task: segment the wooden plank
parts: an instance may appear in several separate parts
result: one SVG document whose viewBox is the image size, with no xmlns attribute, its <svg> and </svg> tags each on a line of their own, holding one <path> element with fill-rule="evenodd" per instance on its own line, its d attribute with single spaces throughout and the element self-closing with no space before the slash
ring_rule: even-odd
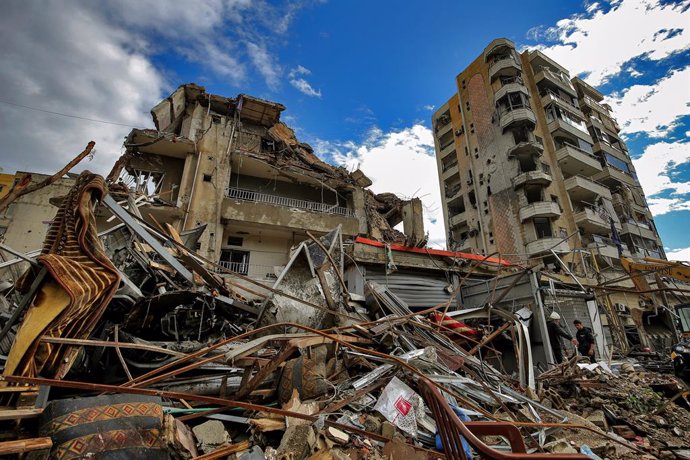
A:
<svg viewBox="0 0 690 460">
<path fill-rule="evenodd" d="M 0 393 L 22 392 L 29 391 L 29 392 L 34 391 L 38 391 L 39 387 L 37 386 L 15 386 L 11 387 L 7 386 L 9 387 L 0 387 Z"/>
<path fill-rule="evenodd" d="M 44 437 L 40 438 L 37 438 L 0 442 L 0 456 L 14 454 L 19 454 L 37 450 L 50 449 L 53 444 L 50 437 Z"/>
<path fill-rule="evenodd" d="M 43 408 L 25 409 L 16 409 L 4 408 L 0 410 L 0 421 L 9 420 L 15 420 L 33 418 L 37 417 L 43 412 Z"/>
</svg>

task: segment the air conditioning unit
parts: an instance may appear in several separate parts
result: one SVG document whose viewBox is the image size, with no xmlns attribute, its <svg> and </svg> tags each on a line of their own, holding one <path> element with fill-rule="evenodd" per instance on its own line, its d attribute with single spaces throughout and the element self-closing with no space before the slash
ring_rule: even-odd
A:
<svg viewBox="0 0 690 460">
<path fill-rule="evenodd" d="M 619 303 L 615 303 L 614 306 L 615 311 L 616 311 L 620 313 L 627 313 L 628 311 L 628 307 L 624 304 Z"/>
</svg>

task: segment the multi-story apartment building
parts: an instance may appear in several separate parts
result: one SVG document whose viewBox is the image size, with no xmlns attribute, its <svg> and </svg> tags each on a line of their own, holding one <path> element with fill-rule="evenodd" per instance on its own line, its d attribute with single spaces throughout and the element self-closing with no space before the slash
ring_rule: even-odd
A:
<svg viewBox="0 0 690 460">
<path fill-rule="evenodd" d="M 435 112 L 432 119 L 448 245 L 448 249 L 489 254 L 497 252 L 503 257 L 515 260 L 542 258 L 547 265 L 558 263 L 551 250 L 575 266 L 583 261 L 581 248 L 595 255 L 602 266 L 619 266 L 618 242 L 622 242 L 622 255 L 630 257 L 666 257 L 625 143 L 619 134 L 620 128 L 602 94 L 579 78 L 571 78 L 568 70 L 538 50 L 518 53 L 510 39 L 496 39 L 489 44 L 481 55 L 456 77 L 457 92 Z"/>
<path fill-rule="evenodd" d="M 289 259 L 291 247 L 309 238 L 308 233 L 319 237 L 339 226 L 345 239 L 363 235 L 379 241 L 423 246 L 425 241 L 421 203 L 420 199 L 402 200 L 392 194 L 375 194 L 366 188 L 372 183 L 361 171 L 349 172 L 321 161 L 309 145 L 299 141 L 289 127 L 279 120 L 284 105 L 246 95 L 231 98 L 207 93 L 202 86 L 184 84 L 151 110 L 156 129 L 133 129 L 125 143 L 126 152 L 110 174 L 108 179 L 126 186 L 136 198 L 142 218 L 161 224 L 170 224 L 182 233 L 205 225 L 196 249 L 198 253 L 228 270 L 271 283 Z M 404 234 L 393 228 L 402 223 Z"/>
</svg>

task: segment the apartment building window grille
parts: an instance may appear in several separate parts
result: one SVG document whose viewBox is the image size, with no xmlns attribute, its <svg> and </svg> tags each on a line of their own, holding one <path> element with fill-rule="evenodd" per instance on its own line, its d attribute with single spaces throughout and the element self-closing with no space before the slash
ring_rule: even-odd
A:
<svg viewBox="0 0 690 460">
<path fill-rule="evenodd" d="M 245 251 L 233 249 L 222 249 L 220 257 L 219 265 L 225 268 L 240 274 L 247 275 L 249 270 L 249 258 L 250 254 L 249 251 Z"/>
</svg>

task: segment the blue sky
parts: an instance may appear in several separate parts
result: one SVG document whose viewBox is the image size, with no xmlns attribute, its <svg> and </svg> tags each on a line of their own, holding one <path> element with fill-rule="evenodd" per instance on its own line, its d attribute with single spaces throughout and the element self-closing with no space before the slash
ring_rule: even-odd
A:
<svg viewBox="0 0 690 460">
<path fill-rule="evenodd" d="M 93 138 L 97 143 L 96 158 L 84 167 L 105 173 L 118 154 L 128 127 L 56 116 L 13 106 L 6 102 L 134 126 L 151 126 L 148 110 L 177 86 L 192 81 L 206 86 L 210 92 L 232 96 L 242 92 L 280 102 L 287 106 L 283 118 L 328 161 L 362 169 L 374 180 L 373 189 L 423 198 L 433 242 L 443 242 L 443 225 L 430 129 L 430 113 L 454 92 L 454 77 L 496 37 L 509 37 L 521 48 L 539 48 L 606 93 L 622 125 L 665 245 L 676 258 L 690 260 L 690 239 L 684 234 L 690 219 L 690 1 L 655 0 L 577 1 L 513 2 L 407 1 L 297 1 L 203 0 L 169 3 L 156 0 L 125 0 L 94 3 L 86 0 L 69 0 L 59 5 L 34 1 L 9 0 L 0 19 L 0 37 L 7 48 L 0 71 L 0 136 L 4 141 L 3 170 L 53 171 Z"/>
</svg>

